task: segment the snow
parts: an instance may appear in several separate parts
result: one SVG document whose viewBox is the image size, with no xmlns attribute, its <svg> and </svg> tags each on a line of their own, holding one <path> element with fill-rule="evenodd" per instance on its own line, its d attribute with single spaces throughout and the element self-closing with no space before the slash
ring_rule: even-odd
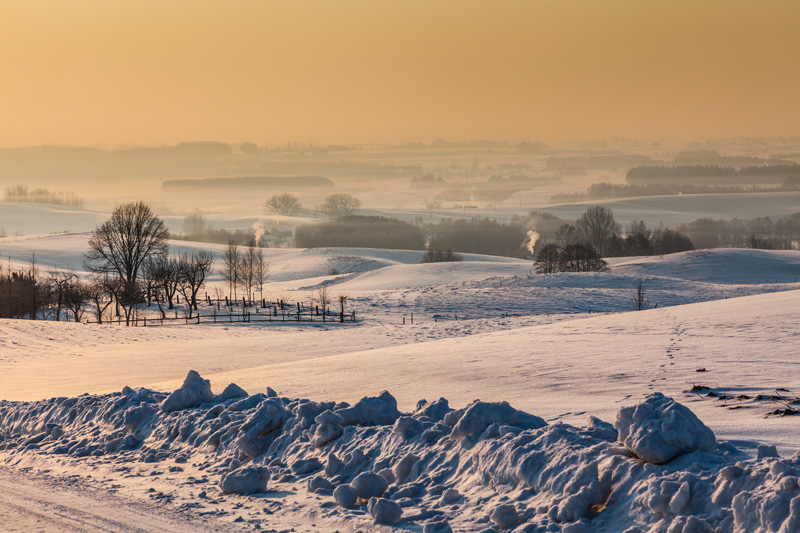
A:
<svg viewBox="0 0 800 533">
<path fill-rule="evenodd" d="M 619 440 L 600 439 L 587 429 L 558 422 L 525 428 L 513 423 L 537 418 L 504 404 L 482 404 L 477 411 L 492 423 L 482 429 L 473 425 L 476 409 L 450 411 L 443 424 L 419 413 L 407 414 L 427 430 L 413 435 L 399 435 L 390 424 L 347 427 L 340 436 L 320 448 L 310 440 L 316 425 L 335 423 L 329 415 L 318 422 L 308 415 L 334 404 L 285 397 L 265 398 L 247 409 L 230 411 L 233 400 L 167 411 L 151 408 L 131 426 L 129 412 L 160 404 L 167 395 L 153 390 L 128 388 L 121 393 L 0 404 L 1 450 L 10 461 L 57 456 L 62 463 L 86 463 L 100 469 L 128 465 L 152 465 L 150 477 L 159 477 L 167 468 L 176 478 L 197 479 L 177 464 L 197 466 L 208 481 L 202 497 L 215 498 L 214 493 L 256 496 L 306 490 L 317 517 L 389 524 L 401 522 L 407 528 L 450 527 L 460 531 L 482 531 L 489 522 L 504 531 L 522 523 L 549 531 L 691 530 L 792 531 L 800 519 L 800 453 L 788 459 L 768 456 L 752 458 L 730 442 L 720 441 L 688 408 L 661 394 L 651 394 L 635 406 L 623 406 L 618 413 Z M 685 419 L 690 439 L 678 436 L 677 418 Z M 456 429 L 466 426 L 477 428 L 467 439 Z M 190 372 L 186 383 L 199 383 L 203 379 Z M 634 435 L 646 435 L 646 443 L 631 441 Z M 264 520 L 252 518 L 250 527 Z"/>
<path fill-rule="evenodd" d="M 446 531 L 533 531 L 793 531 L 800 516 L 797 417 L 770 414 L 796 407 L 800 381 L 796 359 L 799 252 L 714 250 L 659 257 L 616 259 L 608 273 L 536 275 L 527 261 L 476 256 L 452 264 L 419 264 L 419 251 L 316 249 L 267 251 L 273 274 L 266 290 L 270 298 L 305 299 L 324 282 L 334 297 L 344 294 L 360 319 L 356 324 L 289 323 L 209 324 L 136 328 L 78 323 L 0 320 L 0 398 L 0 464 L 44 476 L 79 476 L 98 489 L 208 519 L 211 529 L 377 530 Z M 85 233 L 3 239 L 0 252 L 25 265 L 34 248 L 44 270 L 52 266 L 81 270 Z M 651 309 L 632 312 L 633 289 L 643 279 Z M 187 249 L 223 247 L 176 242 Z M 398 507 L 402 512 L 394 526 L 388 523 Z M 373 488 L 353 488 L 370 478 Z"/>
</svg>

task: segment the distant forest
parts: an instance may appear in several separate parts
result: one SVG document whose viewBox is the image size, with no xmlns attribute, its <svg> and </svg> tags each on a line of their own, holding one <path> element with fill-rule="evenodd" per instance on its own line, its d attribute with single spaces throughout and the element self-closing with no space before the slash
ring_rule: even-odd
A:
<svg viewBox="0 0 800 533">
<path fill-rule="evenodd" d="M 527 240 L 527 228 L 519 224 L 509 224 L 486 219 L 458 220 L 444 220 L 436 224 L 414 224 L 396 219 L 374 216 L 350 216 L 315 224 L 307 224 L 299 227 L 294 234 L 297 247 L 362 247 L 419 250 L 426 249 L 516 257 L 525 257 L 529 253 L 524 247 Z"/>
<path fill-rule="evenodd" d="M 794 164 L 780 164 L 776 165 L 747 166 L 738 169 L 731 166 L 705 165 L 657 166 L 641 166 L 632 168 L 627 172 L 626 181 L 633 185 L 644 185 L 656 183 L 705 184 L 744 184 L 767 183 L 780 183 L 788 177 L 800 177 L 800 165 Z"/>
<path fill-rule="evenodd" d="M 615 184 L 604 182 L 592 184 L 584 193 L 558 193 L 551 196 L 551 203 L 564 203 L 598 199 L 622 198 L 684 194 L 727 194 L 763 192 L 784 192 L 800 190 L 800 176 L 793 176 L 785 179 L 781 185 L 773 187 L 765 187 L 734 185 L 702 185 L 675 183 L 656 183 L 640 185 L 628 184 Z"/>
<path fill-rule="evenodd" d="M 260 188 L 264 189 L 289 188 L 324 188 L 333 187 L 334 183 L 329 178 L 318 176 L 292 176 L 290 177 L 246 177 L 224 178 L 182 179 L 166 180 L 163 184 L 164 190 L 175 189 L 223 189 L 227 190 L 233 188 Z"/>
<path fill-rule="evenodd" d="M 296 246 L 301 248 L 322 247 L 357 247 L 399 249 L 420 250 L 424 248 L 424 240 L 419 228 L 410 223 L 391 218 L 376 216 L 359 216 L 353 215 L 317 224 L 306 224 L 298 227 L 295 233 Z"/>
</svg>

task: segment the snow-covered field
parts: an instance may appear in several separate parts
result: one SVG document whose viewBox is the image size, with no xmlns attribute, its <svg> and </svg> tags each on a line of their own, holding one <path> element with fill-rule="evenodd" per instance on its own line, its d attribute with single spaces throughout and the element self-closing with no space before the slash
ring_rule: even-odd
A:
<svg viewBox="0 0 800 533">
<path fill-rule="evenodd" d="M 800 252 L 718 250 L 613 261 L 610 273 L 536 275 L 529 261 L 469 255 L 460 263 L 420 264 L 420 252 L 355 249 L 267 250 L 271 273 L 265 292 L 270 298 L 305 299 L 324 282 L 334 298 L 342 293 L 360 318 L 355 324 L 288 323 L 210 324 L 130 328 L 60 322 L 0 321 L 0 397 L 9 400 L 0 404 L 0 487 L 36 486 L 41 492 L 42 520 L 55 520 L 53 509 L 66 509 L 63 528 L 110 523 L 102 508 L 120 506 L 115 529 L 173 530 L 420 531 L 681 531 L 796 531 L 800 520 L 800 416 L 779 416 L 799 408 L 798 327 Z M 23 265 L 34 249 L 40 266 L 81 270 L 87 234 L 0 239 L 0 255 Z M 0 515 L 27 520 L 18 488 L 0 499 Z M 633 311 L 634 288 L 642 280 L 653 310 Z M 175 242 L 186 250 L 222 247 Z M 654 393 L 679 401 L 687 410 Z"/>
</svg>

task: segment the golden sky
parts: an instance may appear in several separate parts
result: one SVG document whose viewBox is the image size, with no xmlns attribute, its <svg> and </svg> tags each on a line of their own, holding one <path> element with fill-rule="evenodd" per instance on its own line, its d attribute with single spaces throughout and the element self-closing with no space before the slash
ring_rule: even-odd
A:
<svg viewBox="0 0 800 533">
<path fill-rule="evenodd" d="M 545 140 L 613 137 L 692 138 L 711 136 L 779 136 L 800 134 L 800 1 L 606 0 L 492 1 L 380 0 L 361 1 L 175 0 L 5 0 L 0 2 L 0 146 L 58 144 L 106 146 L 172 144 L 182 141 L 364 143 L 470 139 Z"/>
</svg>

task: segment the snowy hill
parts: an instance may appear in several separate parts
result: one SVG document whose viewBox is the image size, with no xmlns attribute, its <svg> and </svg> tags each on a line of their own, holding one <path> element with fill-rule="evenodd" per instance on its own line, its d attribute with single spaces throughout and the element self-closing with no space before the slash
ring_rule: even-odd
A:
<svg viewBox="0 0 800 533">
<path fill-rule="evenodd" d="M 266 295 L 294 300 L 307 298 L 324 283 L 335 297 L 342 294 L 360 318 L 357 323 L 212 323 L 132 328 L 81 323 L 0 320 L 0 398 L 13 401 L 0 404 L 0 461 L 47 475 L 55 494 L 68 489 L 57 479 L 91 471 L 98 491 L 120 490 L 136 501 L 163 501 L 164 509 L 211 521 L 197 529 L 249 530 L 258 527 L 330 531 L 347 527 L 392 531 L 397 528 L 373 523 L 400 515 L 399 527 L 412 531 L 463 531 L 482 531 L 492 524 L 522 531 L 523 522 L 558 532 L 691 529 L 790 531 L 797 519 L 788 500 L 800 495 L 795 462 L 769 457 L 796 453 L 798 416 L 778 416 L 796 411 L 800 385 L 796 364 L 799 252 L 712 250 L 657 257 L 616 259 L 607 273 L 537 275 L 529 261 L 471 255 L 456 263 L 420 264 L 421 251 L 333 249 L 266 250 L 272 273 Z M 80 269 L 87 233 L 4 239 L 0 251 L 23 264 L 35 248 L 40 264 Z M 651 309 L 632 312 L 633 289 L 642 280 Z M 181 387 L 190 368 L 210 380 L 216 394 L 232 382 L 226 396 L 215 398 L 199 378 Z M 361 482 L 379 483 L 386 503 L 371 502 Z M 174 241 L 181 250 L 210 249 L 220 255 L 222 246 Z M 689 406 L 695 416 L 655 392 Z M 671 430 L 671 417 L 680 417 L 680 431 Z"/>
</svg>

